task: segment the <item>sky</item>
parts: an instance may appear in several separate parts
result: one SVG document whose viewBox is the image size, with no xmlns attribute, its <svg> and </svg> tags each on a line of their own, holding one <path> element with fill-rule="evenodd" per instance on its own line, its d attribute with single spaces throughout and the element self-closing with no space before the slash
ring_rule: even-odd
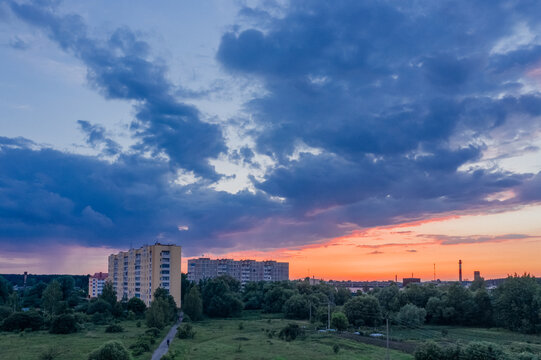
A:
<svg viewBox="0 0 541 360">
<path fill-rule="evenodd" d="M 539 1 L 312 1 L 165 1 L 150 5 L 144 1 L 82 2 L 0 0 L 0 273 L 58 273 L 83 274 L 106 271 L 109 253 L 158 242 L 182 245 L 184 259 L 200 256 L 289 260 L 291 279 L 312 276 L 325 279 L 384 280 L 413 276 L 429 279 L 455 280 L 458 276 L 458 259 L 463 260 L 464 278 L 472 278 L 475 269 L 488 279 L 526 272 L 541 276 L 541 24 Z"/>
</svg>

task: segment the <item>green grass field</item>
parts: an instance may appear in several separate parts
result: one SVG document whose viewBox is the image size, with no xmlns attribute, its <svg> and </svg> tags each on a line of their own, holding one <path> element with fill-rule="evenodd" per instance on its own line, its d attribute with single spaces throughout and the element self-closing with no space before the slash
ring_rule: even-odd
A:
<svg viewBox="0 0 541 360">
<path fill-rule="evenodd" d="M 144 323 L 140 328 L 136 327 L 136 321 L 123 321 L 121 324 L 125 332 L 117 333 L 105 333 L 105 325 L 96 325 L 89 323 L 85 324 L 85 329 L 73 334 L 61 335 L 57 335 L 51 334 L 45 331 L 14 333 L 4 332 L 0 332 L 0 359 L 5 360 L 37 360 L 40 354 L 50 347 L 55 347 L 61 352 L 57 360 L 87 360 L 88 354 L 99 347 L 104 343 L 111 340 L 120 340 L 127 348 L 136 341 L 137 337 L 144 332 L 147 328 Z M 139 360 L 150 359 L 152 353 L 148 352 L 133 358 Z M 154 346 L 155 348 L 166 334 L 167 328 L 162 333 Z"/>
<path fill-rule="evenodd" d="M 499 344 L 507 350 L 513 352 L 517 352 L 528 351 L 536 354 L 541 355 L 541 335 L 531 335 L 518 333 L 503 329 L 495 328 L 488 329 L 484 328 L 445 326 L 436 326 L 426 325 L 416 329 L 410 329 L 391 327 L 391 338 L 399 340 L 417 342 L 425 340 L 432 340 L 442 343 L 461 343 L 465 344 L 472 341 L 485 341 Z"/>
<path fill-rule="evenodd" d="M 286 359 L 305 359 L 309 360 L 328 359 L 341 359 L 372 360 L 385 359 L 385 349 L 360 343 L 350 340 L 340 338 L 332 334 L 320 334 L 308 331 L 305 338 L 287 342 L 278 338 L 279 330 L 290 323 L 296 323 L 302 326 L 307 326 L 309 322 L 296 321 L 276 318 L 268 319 L 254 312 L 240 319 L 215 319 L 192 323 L 196 334 L 194 339 L 183 339 L 175 338 L 170 347 L 170 351 L 178 355 L 176 359 L 202 360 L 213 359 L 267 359 L 271 360 Z M 414 358 L 410 355 L 391 350 L 391 359 L 400 360 L 409 360 Z M 340 348 L 336 355 L 333 350 L 333 344 L 338 344 Z M 238 327 L 242 322 L 242 330 Z M 274 332 L 274 336 L 268 334 Z"/>
</svg>

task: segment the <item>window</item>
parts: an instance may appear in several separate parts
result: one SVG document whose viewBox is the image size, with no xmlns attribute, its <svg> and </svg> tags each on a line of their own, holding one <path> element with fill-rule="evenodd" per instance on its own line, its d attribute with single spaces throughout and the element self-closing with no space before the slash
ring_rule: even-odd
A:
<svg viewBox="0 0 541 360">
<path fill-rule="evenodd" d="M 161 274 L 169 274 L 170 273 L 169 270 L 163 270 L 162 269 Z"/>
<path fill-rule="evenodd" d="M 169 283 L 167 282 L 165 282 L 161 284 L 163 285 L 161 286 L 165 287 L 169 287 Z"/>
<path fill-rule="evenodd" d="M 170 268 L 170 264 L 162 264 L 161 263 L 160 268 Z"/>
</svg>

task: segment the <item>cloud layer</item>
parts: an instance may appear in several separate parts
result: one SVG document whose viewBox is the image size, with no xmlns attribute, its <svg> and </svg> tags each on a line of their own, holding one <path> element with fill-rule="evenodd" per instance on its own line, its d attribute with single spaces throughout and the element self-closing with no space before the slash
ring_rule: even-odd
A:
<svg viewBox="0 0 541 360">
<path fill-rule="evenodd" d="M 167 62 L 153 56 L 151 45 L 133 30 L 120 26 L 104 38 L 96 37 L 80 15 L 63 13 L 56 5 L 9 2 L 12 21 L 21 21 L 45 34 L 57 46 L 80 61 L 87 69 L 87 83 L 105 98 L 126 101 L 133 105 L 134 117 L 129 125 L 135 145 L 125 150 L 107 135 L 107 128 L 79 119 L 87 144 L 101 152 L 95 156 L 75 154 L 37 144 L 25 138 L 0 138 L 0 240 L 4 247 L 17 242 L 55 241 L 100 246 L 123 246 L 162 239 L 183 243 L 190 254 L 216 250 L 290 247 L 317 242 L 363 227 L 400 223 L 447 213 L 478 212 L 541 201 L 541 174 L 515 173 L 496 167 L 477 166 L 490 150 L 511 142 L 509 156 L 541 133 L 541 96 L 539 92 L 541 67 L 541 39 L 527 35 L 539 33 L 541 4 L 534 1 L 511 2 L 419 1 L 405 3 L 344 1 L 294 1 L 282 8 L 245 8 L 240 12 L 245 18 L 222 37 L 216 56 L 223 70 L 237 77 L 262 83 L 264 92 L 245 101 L 244 110 L 256 125 L 249 132 L 255 146 L 230 149 L 223 132 L 227 119 L 207 120 L 196 106 L 179 97 L 184 87 L 169 80 Z M 223 177 L 209 162 L 223 156 L 253 169 L 264 169 L 264 176 L 251 177 L 253 187 L 233 194 L 215 190 L 213 185 Z M 191 173 L 197 180 L 189 184 L 178 184 L 178 172 Z M 515 196 L 503 201 L 490 199 L 490 195 L 510 190 Z M 444 244 L 469 242 L 463 238 L 438 238 Z M 260 155 L 272 159 L 272 165 L 257 163 Z M 473 242 L 497 241 L 480 237 Z"/>
</svg>

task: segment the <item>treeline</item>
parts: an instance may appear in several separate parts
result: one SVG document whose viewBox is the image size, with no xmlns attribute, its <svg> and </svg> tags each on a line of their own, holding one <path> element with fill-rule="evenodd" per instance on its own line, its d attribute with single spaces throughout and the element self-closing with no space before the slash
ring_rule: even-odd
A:
<svg viewBox="0 0 541 360">
<path fill-rule="evenodd" d="M 27 287 L 32 287 L 41 282 L 46 285 L 52 281 L 56 279 L 69 277 L 69 278 L 73 279 L 73 283 L 75 288 L 83 290 L 87 295 L 88 291 L 88 283 L 90 275 L 58 275 L 50 274 L 40 275 L 29 274 L 27 277 Z M 0 276 L 15 286 L 22 287 L 24 284 L 24 275 L 18 274 L 0 274 Z"/>
<path fill-rule="evenodd" d="M 184 276 L 183 281 L 184 298 L 183 305 L 184 312 L 194 321 L 206 317 L 229 317 L 239 315 L 242 309 L 259 309 L 267 313 L 283 313 L 285 317 L 293 319 L 310 319 L 322 326 L 327 324 L 329 312 L 331 313 L 331 325 L 339 330 L 369 326 L 380 326 L 387 318 L 396 325 L 414 327 L 427 323 L 447 325 L 480 326 L 486 327 L 497 326 L 524 333 L 541 333 L 541 284 L 533 277 L 526 274 L 522 276 L 512 276 L 505 280 L 499 287 L 492 291 L 486 289 L 482 280 L 477 281 L 467 288 L 458 283 L 439 286 L 432 284 L 411 284 L 402 290 L 396 285 L 375 289 L 366 293 L 351 294 L 347 288 L 336 288 L 326 283 L 310 285 L 309 281 L 259 282 L 247 283 L 242 290 L 240 283 L 234 279 L 226 276 L 201 281 L 197 284 L 189 283 Z"/>
</svg>

